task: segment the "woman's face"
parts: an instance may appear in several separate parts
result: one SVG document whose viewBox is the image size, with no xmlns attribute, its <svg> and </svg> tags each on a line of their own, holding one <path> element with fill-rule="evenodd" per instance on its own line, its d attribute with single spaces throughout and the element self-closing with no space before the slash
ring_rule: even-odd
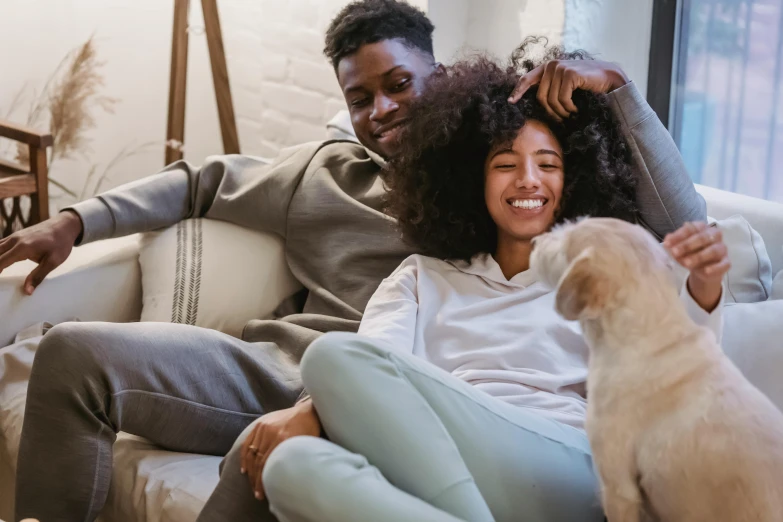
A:
<svg viewBox="0 0 783 522">
<path fill-rule="evenodd" d="M 564 181 L 563 153 L 560 144 L 547 126 L 539 121 L 530 120 L 520 129 L 513 143 L 494 148 L 490 152 L 485 163 L 485 201 L 489 212 L 498 229 L 499 241 L 527 241 L 547 231 L 553 223 L 561 201 Z"/>
</svg>

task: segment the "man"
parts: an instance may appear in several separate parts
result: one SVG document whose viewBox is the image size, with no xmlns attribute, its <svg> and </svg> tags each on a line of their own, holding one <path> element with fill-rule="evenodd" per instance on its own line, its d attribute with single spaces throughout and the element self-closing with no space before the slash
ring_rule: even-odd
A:
<svg viewBox="0 0 783 522">
<path fill-rule="evenodd" d="M 24 258 L 40 263 L 23 284 L 30 294 L 49 272 L 67 258 L 73 245 L 169 226 L 185 218 L 205 216 L 283 235 L 291 270 L 309 292 L 303 311 L 277 321 L 251 321 L 242 340 L 212 331 L 176 324 L 117 324 L 71 323 L 53 327 L 40 344 L 31 376 L 18 463 L 15 518 L 36 517 L 46 522 L 95 519 L 106 499 L 111 475 L 112 445 L 119 430 L 144 437 L 173 451 L 225 455 L 242 431 L 248 428 L 226 460 L 219 485 L 199 520 L 270 520 L 267 505 L 254 499 L 263 495 L 260 478 L 266 454 L 279 442 L 293 435 L 318 434 L 302 413 L 312 407 L 306 399 L 295 404 L 302 390 L 298 370 L 279 355 L 281 350 L 298 358 L 312 341 L 325 331 L 356 331 L 366 303 L 382 279 L 412 252 L 400 242 L 392 220 L 381 212 L 384 190 L 380 172 L 383 159 L 393 155 L 411 103 L 420 94 L 429 75 L 440 69 L 432 53 L 432 25 L 423 13 L 398 0 L 364 0 L 349 5 L 336 17 L 327 33 L 325 52 L 334 65 L 360 145 L 343 141 L 307 144 L 282 151 L 273 165 L 265 166 L 249 156 L 212 157 L 199 169 L 179 161 L 157 174 L 75 205 L 44 223 L 0 240 L 0 270 Z M 672 140 L 638 92 L 616 66 L 599 62 L 555 62 L 521 80 L 520 92 L 540 81 L 540 98 L 555 115 L 566 118 L 573 87 L 607 93 L 629 143 L 639 177 L 638 200 L 644 222 L 661 237 L 686 221 L 706 218 L 704 202 L 696 193 Z M 252 489 L 240 470 L 250 476 Z"/>
</svg>

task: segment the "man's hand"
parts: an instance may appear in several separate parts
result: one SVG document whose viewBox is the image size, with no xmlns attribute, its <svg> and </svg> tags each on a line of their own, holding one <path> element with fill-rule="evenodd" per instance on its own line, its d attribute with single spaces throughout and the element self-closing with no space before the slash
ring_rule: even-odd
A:
<svg viewBox="0 0 783 522">
<path fill-rule="evenodd" d="M 691 271 L 687 283 L 690 294 L 701 307 L 708 312 L 712 312 L 720 301 L 722 290 L 722 279 L 731 266 L 728 256 L 728 251 L 723 241 L 721 231 L 714 227 L 709 227 L 705 222 L 688 222 L 676 231 L 667 235 L 664 239 L 663 245 L 676 261 Z"/>
<path fill-rule="evenodd" d="M 307 399 L 291 408 L 272 412 L 261 417 L 251 432 L 243 443 L 241 453 L 241 472 L 247 474 L 255 496 L 259 500 L 264 497 L 262 478 L 262 473 L 267 460 L 272 451 L 282 442 L 292 437 L 306 435 L 318 437 L 321 431 L 320 423 L 311 400 Z"/>
<path fill-rule="evenodd" d="M 608 62 L 589 60 L 552 60 L 534 69 L 521 77 L 510 97 L 508 102 L 515 103 L 534 85 L 538 85 L 537 99 L 552 118 L 558 121 L 568 118 L 570 114 L 578 112 L 572 101 L 572 94 L 574 90 L 579 89 L 590 91 L 594 93 L 608 93 L 628 83 L 629 79 L 618 65 Z"/>
<path fill-rule="evenodd" d="M 82 232 L 83 225 L 79 216 L 75 212 L 65 211 L 48 220 L 17 232 L 5 238 L 0 240 L 0 273 L 8 267 L 17 262 L 30 259 L 39 265 L 29 274 L 24 283 L 23 290 L 27 295 L 31 295 L 35 289 L 51 271 L 64 262 L 70 254 L 76 240 Z"/>
</svg>

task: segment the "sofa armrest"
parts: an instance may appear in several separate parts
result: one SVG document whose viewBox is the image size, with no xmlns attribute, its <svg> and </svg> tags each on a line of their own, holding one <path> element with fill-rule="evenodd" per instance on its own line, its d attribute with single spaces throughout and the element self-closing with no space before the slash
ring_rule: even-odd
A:
<svg viewBox="0 0 783 522">
<path fill-rule="evenodd" d="M 708 215 L 716 219 L 723 219 L 738 214 L 742 215 L 763 238 L 771 261 L 773 274 L 783 270 L 783 219 L 783 205 L 778 203 L 700 185 L 696 185 L 697 191 L 706 199 Z"/>
<path fill-rule="evenodd" d="M 50 274 L 31 296 L 23 295 L 21 288 L 26 277 L 36 264 L 29 261 L 16 264 L 6 269 L 0 276 L 0 347 L 10 344 L 18 332 L 26 327 L 41 321 L 46 321 L 54 324 L 69 320 L 123 322 L 138 321 L 141 313 L 141 276 L 138 262 L 139 250 L 139 235 L 98 242 L 75 248 L 67 260 Z"/>
</svg>

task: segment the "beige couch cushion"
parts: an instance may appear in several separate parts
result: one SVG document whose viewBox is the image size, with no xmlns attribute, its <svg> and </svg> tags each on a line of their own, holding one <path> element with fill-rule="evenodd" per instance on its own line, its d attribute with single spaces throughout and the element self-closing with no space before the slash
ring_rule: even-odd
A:
<svg viewBox="0 0 783 522">
<path fill-rule="evenodd" d="M 726 304 L 724 308 L 724 324 L 722 346 L 725 352 L 749 380 L 770 398 L 779 407 L 783 411 L 783 380 L 780 376 L 783 368 L 783 300 L 771 300 L 767 302 Z"/>
<path fill-rule="evenodd" d="M 194 522 L 218 482 L 220 457 L 170 452 L 162 450 L 145 440 L 126 434 L 120 434 L 114 449 L 114 468 L 111 487 L 106 505 L 101 515 L 101 522 Z"/>
<path fill-rule="evenodd" d="M 730 217 L 713 222 L 722 232 L 724 241 L 728 248 L 728 255 L 731 262 L 731 267 L 725 278 L 724 285 L 727 290 L 725 298 L 725 303 L 753 303 L 767 300 L 771 294 L 772 282 L 772 273 L 771 264 L 764 241 L 759 233 L 753 229 L 746 219 L 738 214 Z"/>
<path fill-rule="evenodd" d="M 148 233 L 143 236 L 139 259 L 141 267 L 143 301 L 141 315 L 141 321 L 174 322 L 214 329 L 239 338 L 248 320 L 269 317 L 278 304 L 301 287 L 288 268 L 284 255 L 284 245 L 282 239 L 274 235 L 255 231 L 222 221 L 203 219 L 190 219 L 161 231 Z"/>
<path fill-rule="evenodd" d="M 67 260 L 50 274 L 31 296 L 24 295 L 21 290 L 25 278 L 36 265 L 31 261 L 20 262 L 7 268 L 0 276 L 0 347 L 10 344 L 19 331 L 38 322 L 47 321 L 53 324 L 76 318 L 83 320 L 121 322 L 138 321 L 141 309 L 141 280 L 138 260 L 139 236 L 134 235 L 121 238 L 102 241 L 75 248 Z"/>
</svg>

